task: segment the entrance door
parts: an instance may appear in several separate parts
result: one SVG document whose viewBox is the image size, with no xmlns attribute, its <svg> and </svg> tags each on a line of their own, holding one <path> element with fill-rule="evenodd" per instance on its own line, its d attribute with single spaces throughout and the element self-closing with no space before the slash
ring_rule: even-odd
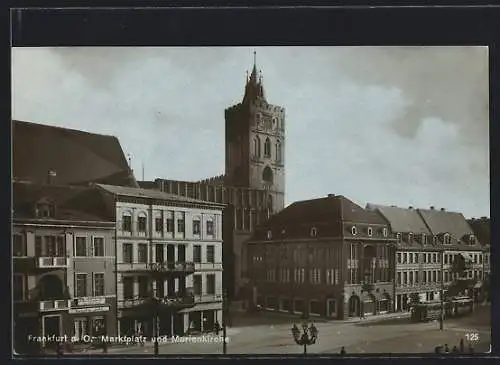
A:
<svg viewBox="0 0 500 365">
<path fill-rule="evenodd" d="M 175 313 L 174 316 L 174 335 L 178 335 L 180 336 L 184 335 L 185 330 L 184 327 L 184 314 L 180 313 Z"/>
<path fill-rule="evenodd" d="M 58 315 L 56 316 L 44 317 L 44 336 L 52 336 L 50 335 L 60 336 L 60 316 Z"/>
<path fill-rule="evenodd" d="M 337 313 L 336 304 L 336 300 L 334 299 L 328 299 L 327 302 L 327 316 L 330 317 L 336 317 Z"/>
</svg>

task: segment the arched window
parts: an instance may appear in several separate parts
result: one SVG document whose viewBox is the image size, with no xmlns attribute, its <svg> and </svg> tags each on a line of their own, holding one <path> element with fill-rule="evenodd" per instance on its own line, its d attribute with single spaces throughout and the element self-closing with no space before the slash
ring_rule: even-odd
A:
<svg viewBox="0 0 500 365">
<path fill-rule="evenodd" d="M 282 155 L 281 142 L 279 141 L 277 141 L 276 146 L 276 161 L 280 162 L 282 159 Z"/>
<path fill-rule="evenodd" d="M 257 157 L 261 157 L 261 142 L 259 137 L 257 135 L 254 139 L 254 156 Z"/>
<path fill-rule="evenodd" d="M 267 165 L 264 169 L 262 177 L 263 181 L 267 183 L 272 184 L 273 182 L 273 173 L 270 167 L 268 166 Z"/>
<path fill-rule="evenodd" d="M 266 140 L 264 146 L 264 156 L 267 157 L 271 157 L 271 142 L 269 138 L 266 138 Z"/>
</svg>

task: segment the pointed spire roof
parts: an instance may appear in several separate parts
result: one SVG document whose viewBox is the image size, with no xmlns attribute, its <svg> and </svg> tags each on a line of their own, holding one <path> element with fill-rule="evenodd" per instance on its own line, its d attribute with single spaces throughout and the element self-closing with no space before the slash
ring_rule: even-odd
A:
<svg viewBox="0 0 500 365">
<path fill-rule="evenodd" d="M 263 84 L 262 83 L 262 76 L 261 72 L 259 77 L 256 62 L 256 51 L 254 51 L 254 59 L 253 68 L 249 78 L 247 79 L 247 83 L 245 89 L 245 94 L 243 100 L 243 104 L 254 101 L 258 99 L 262 99 L 265 100 Z"/>
</svg>

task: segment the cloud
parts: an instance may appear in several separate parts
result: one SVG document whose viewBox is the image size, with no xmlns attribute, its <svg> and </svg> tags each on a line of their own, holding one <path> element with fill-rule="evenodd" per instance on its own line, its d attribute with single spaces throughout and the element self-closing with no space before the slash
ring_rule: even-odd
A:
<svg viewBox="0 0 500 365">
<path fill-rule="evenodd" d="M 263 74 L 268 102 L 286 107 L 286 202 L 337 193 L 345 195 L 363 205 L 367 202 L 420 207 L 441 206 L 473 216 L 489 215 L 488 76 L 488 51 L 483 47 L 257 47 L 257 63 Z M 146 179 L 164 178 L 196 180 L 224 172 L 224 109 L 242 99 L 246 73 L 252 66 L 253 48 L 193 48 L 84 48 L 18 48 L 13 50 L 13 118 L 114 135 L 118 136 L 125 151 L 132 155 L 133 165 L 139 178 L 144 162 Z"/>
</svg>

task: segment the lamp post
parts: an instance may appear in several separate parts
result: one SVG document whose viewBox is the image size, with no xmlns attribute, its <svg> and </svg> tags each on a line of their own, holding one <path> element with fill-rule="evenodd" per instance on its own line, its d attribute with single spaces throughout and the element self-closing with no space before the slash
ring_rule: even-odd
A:
<svg viewBox="0 0 500 365">
<path fill-rule="evenodd" d="M 297 344 L 303 346 L 303 354 L 306 355 L 307 353 L 307 346 L 315 344 L 318 336 L 318 331 L 312 322 L 309 326 L 305 321 L 302 326 L 302 334 L 299 328 L 295 323 L 291 329 L 294 340 Z"/>
</svg>

